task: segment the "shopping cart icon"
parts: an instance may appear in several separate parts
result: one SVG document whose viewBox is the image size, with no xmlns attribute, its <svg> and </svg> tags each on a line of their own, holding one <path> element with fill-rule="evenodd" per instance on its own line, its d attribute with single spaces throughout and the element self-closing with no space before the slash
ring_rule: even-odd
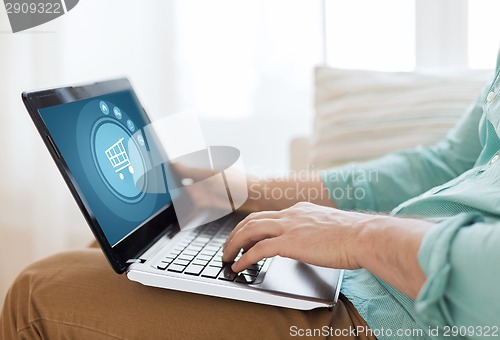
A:
<svg viewBox="0 0 500 340">
<path fill-rule="evenodd" d="M 134 173 L 134 169 L 130 163 L 130 161 L 126 151 L 123 145 L 124 138 L 121 138 L 115 143 L 105 151 L 105 153 L 112 166 L 115 170 L 116 173 L 119 173 L 119 177 L 122 181 L 124 179 L 124 175 L 121 171 L 127 168 L 131 175 Z"/>
</svg>

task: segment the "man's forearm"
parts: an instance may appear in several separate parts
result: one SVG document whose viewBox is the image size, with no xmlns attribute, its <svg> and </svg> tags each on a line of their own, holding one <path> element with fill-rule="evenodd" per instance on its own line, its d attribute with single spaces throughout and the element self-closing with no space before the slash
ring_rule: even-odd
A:
<svg viewBox="0 0 500 340">
<path fill-rule="evenodd" d="M 411 298 L 415 299 L 425 281 L 426 277 L 419 264 L 417 256 L 420 245 L 426 231 L 431 227 L 432 223 L 422 220 L 399 218 L 384 216 L 373 216 L 372 218 L 361 221 L 357 229 L 357 234 L 352 245 L 356 260 L 359 265 L 382 279 Z"/>
<path fill-rule="evenodd" d="M 275 178 L 273 179 L 249 179 L 248 184 L 249 198 L 243 207 L 246 211 L 281 210 L 290 207 L 299 202 L 309 202 L 330 207 L 336 207 L 331 200 L 328 189 L 324 186 L 321 179 L 303 179 Z"/>
<path fill-rule="evenodd" d="M 399 218 L 379 215 L 373 215 L 368 218 L 364 218 L 353 225 L 350 245 L 346 252 L 351 252 L 357 263 L 410 297 L 415 299 L 426 278 L 418 262 L 417 256 L 423 236 L 432 224 L 423 220 Z M 335 207 L 327 190 L 320 178 L 304 180 L 278 178 L 278 179 L 261 180 L 249 179 L 248 184 L 249 198 L 243 207 L 246 211 L 279 210 L 288 208 L 299 202 L 309 202 L 328 207 Z"/>
</svg>

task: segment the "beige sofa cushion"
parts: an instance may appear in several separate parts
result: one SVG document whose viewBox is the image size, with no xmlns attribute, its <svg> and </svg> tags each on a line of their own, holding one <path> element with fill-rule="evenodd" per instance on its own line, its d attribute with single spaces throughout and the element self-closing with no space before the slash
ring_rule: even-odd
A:
<svg viewBox="0 0 500 340">
<path fill-rule="evenodd" d="M 419 145 L 430 145 L 442 138 L 476 97 L 491 75 L 490 71 L 471 71 L 459 74 L 435 75 L 401 72 L 385 72 L 337 69 L 319 66 L 315 71 L 315 84 L 316 88 L 315 103 L 316 112 L 309 156 L 310 162 L 317 169 L 341 164 L 349 161 L 371 159 L 392 151 L 409 148 Z"/>
</svg>

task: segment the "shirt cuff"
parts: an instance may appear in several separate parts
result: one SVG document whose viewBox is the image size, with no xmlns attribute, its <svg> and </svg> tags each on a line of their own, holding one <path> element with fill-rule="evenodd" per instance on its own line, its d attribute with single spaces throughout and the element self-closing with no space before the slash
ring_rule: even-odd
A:
<svg viewBox="0 0 500 340">
<path fill-rule="evenodd" d="M 331 199 L 335 204 L 338 209 L 345 210 L 354 210 L 371 211 L 376 209 L 374 198 L 371 185 L 373 174 L 373 170 L 363 168 L 364 164 L 351 163 L 344 166 L 321 172 L 320 176 L 325 186 L 328 190 Z"/>
<path fill-rule="evenodd" d="M 429 321 L 436 323 L 447 324 L 451 318 L 447 306 L 443 301 L 451 270 L 450 257 L 450 247 L 455 237 L 461 228 L 469 226 L 477 222 L 481 222 L 485 219 L 478 213 L 462 213 L 453 217 L 448 218 L 431 228 L 425 235 L 422 241 L 418 254 L 418 260 L 420 265 L 427 277 L 427 279 L 420 291 L 415 302 L 415 307 L 418 312 Z"/>
</svg>

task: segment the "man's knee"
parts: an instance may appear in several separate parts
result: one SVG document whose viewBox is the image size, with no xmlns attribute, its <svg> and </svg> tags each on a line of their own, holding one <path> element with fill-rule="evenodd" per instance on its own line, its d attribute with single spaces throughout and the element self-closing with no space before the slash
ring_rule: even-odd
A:
<svg viewBox="0 0 500 340">
<path fill-rule="evenodd" d="M 2 339 L 16 339 L 19 331 L 26 327 L 29 323 L 29 298 L 30 274 L 25 270 L 18 276 L 6 295 L 2 312 L 0 316 L 0 334 Z"/>
<path fill-rule="evenodd" d="M 44 319 L 50 306 L 57 302 L 58 297 L 62 297 L 61 290 L 68 282 L 72 277 L 71 273 L 64 271 L 71 271 L 72 265 L 84 258 L 90 260 L 96 256 L 96 250 L 84 250 L 62 253 L 42 260 L 30 265 L 20 273 L 10 288 L 6 296 L 2 312 L 0 316 L 0 335 L 5 339 L 14 339 L 18 337 L 19 332 L 29 330 L 33 322 L 39 320 Z"/>
<path fill-rule="evenodd" d="M 11 286 L 5 298 L 2 312 L 0 318 L 0 328 L 3 339 L 16 339 L 21 331 L 29 327 L 30 321 L 32 318 L 31 300 L 32 284 L 39 281 L 36 277 L 37 273 L 40 273 L 44 261 L 41 261 L 29 266 L 20 273 Z"/>
</svg>

